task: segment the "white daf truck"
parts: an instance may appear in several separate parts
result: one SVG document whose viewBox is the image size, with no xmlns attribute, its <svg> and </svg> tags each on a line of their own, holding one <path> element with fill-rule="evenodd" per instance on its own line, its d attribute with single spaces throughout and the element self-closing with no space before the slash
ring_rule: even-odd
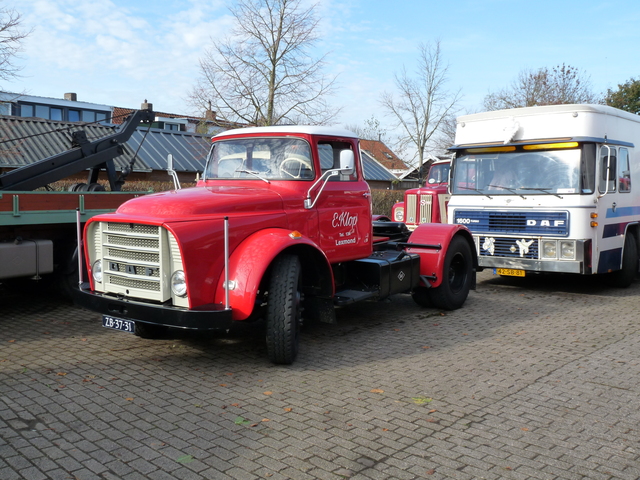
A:
<svg viewBox="0 0 640 480">
<path fill-rule="evenodd" d="M 458 117 L 451 177 L 448 216 L 449 222 L 467 226 L 473 234 L 480 268 L 492 268 L 499 275 L 522 276 L 542 272 L 561 272 L 587 275 L 602 274 L 615 285 L 622 287 L 630 285 L 637 273 L 640 232 L 640 116 L 603 105 L 557 105 L 495 111 Z"/>
</svg>

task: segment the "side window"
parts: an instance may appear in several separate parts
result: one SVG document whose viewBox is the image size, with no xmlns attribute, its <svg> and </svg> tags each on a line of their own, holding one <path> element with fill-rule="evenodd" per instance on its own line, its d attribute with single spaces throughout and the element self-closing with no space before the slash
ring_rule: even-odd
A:
<svg viewBox="0 0 640 480">
<path fill-rule="evenodd" d="M 352 150 L 352 145 L 345 142 L 318 142 L 318 151 L 320 158 L 320 162 L 322 173 L 328 170 L 340 168 L 340 151 L 345 150 Z M 351 175 L 338 175 L 330 177 L 329 181 L 353 181 L 357 180 L 357 173 L 355 172 Z"/>
<path fill-rule="evenodd" d="M 599 190 L 601 193 L 610 192 L 615 192 L 616 190 L 617 169 L 616 164 L 616 148 L 607 145 L 603 145 L 600 150 L 600 171 Z M 607 177 L 609 181 L 607 186 Z"/>
<path fill-rule="evenodd" d="M 628 149 L 624 148 L 619 149 L 618 167 L 619 191 L 622 192 L 631 192 L 631 179 L 630 175 L 629 154 Z"/>
</svg>

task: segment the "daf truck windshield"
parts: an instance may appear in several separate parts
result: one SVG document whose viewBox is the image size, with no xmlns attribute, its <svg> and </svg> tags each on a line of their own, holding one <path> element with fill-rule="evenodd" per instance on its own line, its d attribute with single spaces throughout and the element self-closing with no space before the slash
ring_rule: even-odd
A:
<svg viewBox="0 0 640 480">
<path fill-rule="evenodd" d="M 523 147 L 504 147 L 494 149 L 512 151 L 490 151 L 490 149 L 470 149 L 459 152 L 456 159 L 451 190 L 452 194 L 475 195 L 524 195 L 543 194 L 556 195 L 593 193 L 595 186 L 595 164 L 594 145 L 586 145 L 574 148 L 538 149 L 537 144 Z"/>
</svg>

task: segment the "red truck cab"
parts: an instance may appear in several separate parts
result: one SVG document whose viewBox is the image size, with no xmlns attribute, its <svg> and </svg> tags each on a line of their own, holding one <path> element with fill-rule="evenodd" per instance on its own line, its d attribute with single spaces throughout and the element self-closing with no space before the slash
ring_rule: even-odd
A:
<svg viewBox="0 0 640 480">
<path fill-rule="evenodd" d="M 302 318 L 331 323 L 335 321 L 334 305 L 344 305 L 358 301 L 381 299 L 396 293 L 411 293 L 419 305 L 433 304 L 445 308 L 460 308 L 475 283 L 476 256 L 471 236 L 465 227 L 450 225 L 430 230 L 418 229 L 412 234 L 399 222 L 372 222 L 370 189 L 364 179 L 357 136 L 349 131 L 326 127 L 307 126 L 249 127 L 215 135 L 203 176 L 196 187 L 149 195 L 126 202 L 115 213 L 97 216 L 88 222 L 83 235 L 89 282 L 81 290 L 77 303 L 103 313 L 103 325 L 147 337 L 158 336 L 168 327 L 202 330 L 227 330 L 233 323 L 265 319 L 268 354 L 273 363 L 291 363 L 296 357 Z"/>
<path fill-rule="evenodd" d="M 450 196 L 448 192 L 449 175 L 451 160 L 437 161 L 431 165 L 426 183 L 424 187 L 406 190 L 404 194 L 404 201 L 396 203 L 392 209 L 392 220 L 404 222 L 411 231 L 421 223 L 447 223 L 447 207 Z"/>
</svg>

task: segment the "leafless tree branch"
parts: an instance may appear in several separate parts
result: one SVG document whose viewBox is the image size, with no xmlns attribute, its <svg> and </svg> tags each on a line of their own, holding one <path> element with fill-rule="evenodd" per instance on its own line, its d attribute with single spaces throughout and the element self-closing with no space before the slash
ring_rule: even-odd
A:
<svg viewBox="0 0 640 480">
<path fill-rule="evenodd" d="M 240 0 L 230 10 L 236 21 L 236 25 L 228 38 L 213 43 L 200 61 L 201 78 L 190 96 L 192 104 L 201 109 L 215 108 L 220 118 L 230 121 L 258 125 L 272 125 L 283 123 L 303 122 L 315 124 L 331 122 L 340 111 L 329 106 L 325 99 L 334 91 L 335 79 L 323 75 L 326 57 L 312 58 L 310 52 L 318 40 L 317 31 L 318 21 L 315 15 L 315 6 L 304 9 L 300 0 Z"/>
<path fill-rule="evenodd" d="M 444 64 L 440 47 L 440 42 L 436 41 L 433 45 L 429 44 L 419 44 L 418 70 L 414 76 L 410 76 L 404 68 L 400 73 L 395 75 L 395 84 L 398 91 L 396 95 L 386 92 L 381 95 L 380 102 L 390 117 L 394 119 L 396 128 L 403 132 L 400 137 L 399 148 L 411 147 L 415 152 L 418 166 L 422 172 L 426 149 L 432 138 L 440 129 L 445 119 L 453 115 L 461 95 L 459 91 L 452 93 L 446 90 L 448 66 Z"/>
</svg>

